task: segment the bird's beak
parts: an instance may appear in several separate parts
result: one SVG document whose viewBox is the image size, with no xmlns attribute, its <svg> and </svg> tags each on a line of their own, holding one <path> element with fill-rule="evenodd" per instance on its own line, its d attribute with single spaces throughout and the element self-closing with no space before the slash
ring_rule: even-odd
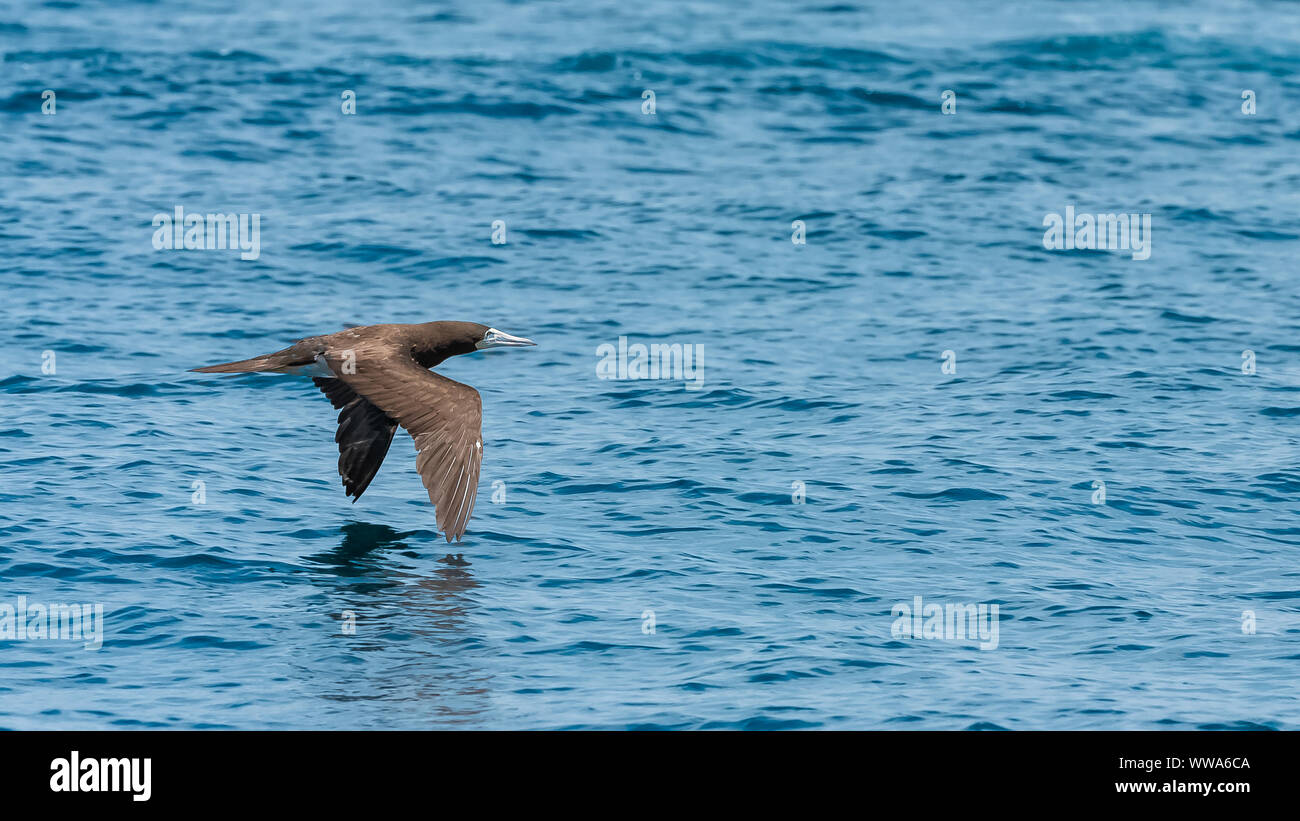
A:
<svg viewBox="0 0 1300 821">
<path fill-rule="evenodd" d="M 534 346 L 538 343 L 528 339 L 511 335 L 495 329 L 489 329 L 482 339 L 475 344 L 476 349 L 481 349 L 497 347 L 517 347 Z"/>
</svg>

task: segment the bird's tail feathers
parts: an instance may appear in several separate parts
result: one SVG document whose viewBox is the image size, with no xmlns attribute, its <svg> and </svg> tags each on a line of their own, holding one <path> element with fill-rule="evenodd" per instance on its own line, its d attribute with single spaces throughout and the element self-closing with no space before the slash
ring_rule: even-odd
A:
<svg viewBox="0 0 1300 821">
<path fill-rule="evenodd" d="M 238 361 L 190 369 L 194 372 L 209 373 L 283 372 L 287 369 L 312 363 L 314 359 L 310 357 L 305 358 L 291 348 L 275 353 Z"/>
<path fill-rule="evenodd" d="M 275 367 L 269 357 L 257 357 L 251 359 L 191 369 L 192 372 L 205 373 L 242 373 L 263 371 Z"/>
</svg>

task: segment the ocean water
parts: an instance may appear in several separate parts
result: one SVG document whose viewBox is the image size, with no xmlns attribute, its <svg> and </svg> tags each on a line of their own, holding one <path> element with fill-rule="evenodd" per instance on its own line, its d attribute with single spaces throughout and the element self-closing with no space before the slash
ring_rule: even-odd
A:
<svg viewBox="0 0 1300 821">
<path fill-rule="evenodd" d="M 21 602 L 103 605 L 103 641 L 0 638 L 0 728 L 702 728 L 1089 729 L 1300 728 L 1300 295 L 1300 7 L 1290 3 L 720 2 L 469 3 L 201 2 L 178 4 L 65 1 L 0 5 L 0 621 Z M 402 431 L 369 491 L 353 506 L 339 487 L 330 403 L 303 377 L 197 375 L 186 369 L 275 350 L 298 338 L 364 323 L 470 319 L 538 340 L 539 347 L 459 356 L 439 370 L 481 391 L 485 448 L 478 505 L 463 543 L 443 542 Z M 1044 217 L 1064 211 L 1150 214 L 1150 253 L 1044 249 Z M 259 252 L 154 249 L 154 217 L 184 210 L 259 215 Z M 895 605 L 996 604 L 997 644 L 895 635 Z M 635 342 L 691 345 L 699 368 L 692 381 L 600 379 L 598 348 Z"/>
</svg>

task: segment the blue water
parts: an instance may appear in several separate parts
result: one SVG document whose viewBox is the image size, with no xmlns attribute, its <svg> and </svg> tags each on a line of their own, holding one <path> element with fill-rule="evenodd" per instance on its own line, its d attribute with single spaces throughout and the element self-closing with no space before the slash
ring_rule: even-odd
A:
<svg viewBox="0 0 1300 821">
<path fill-rule="evenodd" d="M 1300 728 L 1300 298 L 1296 290 L 1300 229 L 1300 6 L 1269 2 L 931 3 L 476 3 L 194 2 L 181 5 L 69 2 L 0 4 L 0 602 L 102 603 L 106 627 L 100 650 L 69 640 L 0 640 L 0 728 Z M 346 324 L 471 319 L 538 340 L 539 347 L 459 356 L 440 370 L 482 392 L 484 456 L 478 505 L 464 542 L 448 547 L 439 535 L 404 432 L 361 502 L 350 505 L 335 475 L 334 411 L 305 377 L 191 375 L 187 368 L 263 353 Z M 1072 205 L 1080 211 L 1151 213 L 1152 255 L 1043 249 L 1043 217 Z M 261 214 L 260 253 L 154 250 L 152 217 L 186 210 Z M 924 601 L 999 605 L 999 646 L 894 637 L 892 607 Z M 619 340 L 701 345 L 701 382 L 599 380 L 596 349 Z M 1257 93 L 1257 114 L 1242 114 L 1242 89 Z M 356 115 L 341 113 L 342 91 L 356 91 Z M 956 91 L 956 114 L 940 112 L 943 90 Z M 41 114 L 43 90 L 56 91 L 55 114 Z M 793 221 L 805 221 L 807 245 L 791 242 Z"/>
</svg>

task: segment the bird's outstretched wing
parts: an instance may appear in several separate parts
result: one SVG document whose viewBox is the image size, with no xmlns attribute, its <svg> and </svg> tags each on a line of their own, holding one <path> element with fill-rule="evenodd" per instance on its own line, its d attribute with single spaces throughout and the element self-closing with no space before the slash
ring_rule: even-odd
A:
<svg viewBox="0 0 1300 821">
<path fill-rule="evenodd" d="M 476 389 L 422 368 L 406 351 L 387 349 L 352 349 L 347 362 L 340 352 L 328 351 L 324 356 L 339 380 L 407 430 L 413 438 L 417 452 L 416 465 L 436 511 L 436 522 L 449 541 L 463 537 L 476 500 L 481 461 L 481 399 Z"/>
<path fill-rule="evenodd" d="M 329 399 L 335 408 L 340 410 L 335 439 L 339 447 L 338 470 L 347 494 L 355 500 L 359 499 L 373 479 L 384 459 L 398 424 L 375 405 L 355 392 L 344 382 L 336 378 L 314 377 L 313 381 Z"/>
</svg>

